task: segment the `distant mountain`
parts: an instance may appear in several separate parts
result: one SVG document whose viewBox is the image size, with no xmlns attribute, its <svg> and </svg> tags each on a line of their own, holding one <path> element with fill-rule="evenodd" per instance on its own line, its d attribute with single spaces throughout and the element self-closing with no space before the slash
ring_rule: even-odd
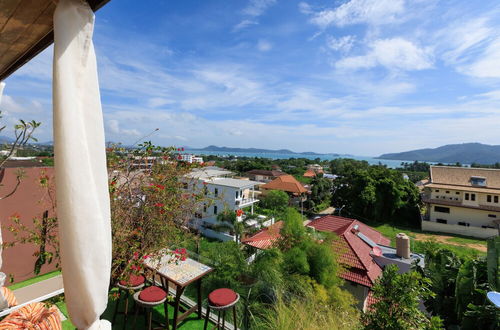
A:
<svg viewBox="0 0 500 330">
<path fill-rule="evenodd" d="M 211 145 L 204 148 L 198 149 L 190 149 L 192 150 L 196 150 L 216 152 L 220 152 L 229 153 L 233 152 L 250 153 L 266 153 L 289 154 L 293 154 L 314 155 L 322 155 L 314 152 L 301 152 L 299 153 L 286 149 L 273 150 L 256 148 L 238 148 L 224 147 L 220 147 Z"/>
<path fill-rule="evenodd" d="M 459 162 L 465 164 L 477 163 L 482 164 L 493 164 L 500 161 L 500 145 L 487 145 L 479 143 L 466 143 L 462 144 L 457 144 L 447 145 L 432 149 L 432 148 L 421 149 L 404 152 L 384 154 L 376 158 L 381 159 L 403 160 L 412 161 L 416 160 L 421 161 L 439 162 L 446 163 L 452 163 Z"/>
</svg>

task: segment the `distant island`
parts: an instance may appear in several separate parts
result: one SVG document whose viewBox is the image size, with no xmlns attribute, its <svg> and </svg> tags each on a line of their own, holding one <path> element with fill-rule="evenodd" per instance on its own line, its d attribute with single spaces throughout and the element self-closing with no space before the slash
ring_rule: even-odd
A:
<svg viewBox="0 0 500 330">
<path fill-rule="evenodd" d="M 500 145 L 489 145 L 478 143 L 464 143 L 462 144 L 455 144 L 447 145 L 432 149 L 432 148 L 421 149 L 397 153 L 389 153 L 381 155 L 377 159 L 405 160 L 410 161 L 423 161 L 449 163 L 454 163 L 459 162 L 463 164 L 470 164 L 474 163 L 485 164 L 493 164 L 500 161 Z"/>
<path fill-rule="evenodd" d="M 252 148 L 243 148 L 221 147 L 213 145 L 203 148 L 184 147 L 189 150 L 195 150 L 204 151 L 217 152 L 230 153 L 234 152 L 243 153 L 264 153 L 285 154 L 309 155 L 325 155 L 320 153 L 310 152 L 296 152 L 286 149 L 272 150 L 268 149 Z M 329 154 L 335 156 L 338 154 Z"/>
</svg>

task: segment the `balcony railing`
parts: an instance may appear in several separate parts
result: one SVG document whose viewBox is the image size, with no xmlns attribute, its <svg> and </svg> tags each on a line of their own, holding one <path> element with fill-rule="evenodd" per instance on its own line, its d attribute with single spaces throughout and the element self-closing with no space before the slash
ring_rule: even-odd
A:
<svg viewBox="0 0 500 330">
<path fill-rule="evenodd" d="M 235 205 L 238 206 L 248 205 L 254 203 L 258 201 L 258 199 L 252 198 L 243 198 L 235 201 Z"/>
</svg>

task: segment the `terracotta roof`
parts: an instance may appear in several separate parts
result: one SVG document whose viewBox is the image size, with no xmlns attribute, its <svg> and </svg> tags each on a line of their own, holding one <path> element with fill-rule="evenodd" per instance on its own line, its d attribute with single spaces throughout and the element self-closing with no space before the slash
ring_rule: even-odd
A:
<svg viewBox="0 0 500 330">
<path fill-rule="evenodd" d="M 303 175 L 305 177 L 314 177 L 316 176 L 316 172 L 312 169 L 308 169 Z"/>
<path fill-rule="evenodd" d="M 367 296 L 365 304 L 365 308 L 366 310 L 370 310 L 372 309 L 372 305 L 378 302 L 379 300 L 379 299 L 374 297 L 373 291 L 370 290 Z"/>
<path fill-rule="evenodd" d="M 269 176 L 278 177 L 283 175 L 287 175 L 284 172 L 276 170 L 260 170 L 257 169 L 249 171 L 248 170 L 247 174 L 254 175 L 258 175 Z"/>
<path fill-rule="evenodd" d="M 272 181 L 261 186 L 260 189 L 276 190 L 280 190 L 292 193 L 299 194 L 306 193 L 307 191 L 302 184 L 298 181 L 291 175 L 283 175 L 278 177 Z"/>
<path fill-rule="evenodd" d="M 344 279 L 371 287 L 376 279 L 381 275 L 382 271 L 381 267 L 376 264 L 371 255 L 372 247 L 357 235 L 351 231 L 356 224 L 360 232 L 377 244 L 384 245 L 390 245 L 390 240 L 385 237 L 379 232 L 372 228 L 357 220 L 336 216 L 328 215 L 312 221 L 308 226 L 314 228 L 319 231 L 325 231 L 335 233 L 340 237 L 333 244 L 334 249 L 340 254 L 339 261 L 347 267 L 340 275 Z"/>
<path fill-rule="evenodd" d="M 279 221 L 274 224 L 268 227 L 261 230 L 252 236 L 242 240 L 242 243 L 262 250 L 270 248 L 273 244 L 280 236 L 280 231 L 283 226 L 283 221 Z"/>
<path fill-rule="evenodd" d="M 472 187 L 470 180 L 473 177 L 482 177 L 486 178 L 486 188 L 495 188 L 500 189 L 500 169 L 467 168 L 465 167 L 437 166 L 430 166 L 431 183 L 447 184 Z M 473 186 L 479 188 L 481 187 L 475 186 Z"/>
</svg>

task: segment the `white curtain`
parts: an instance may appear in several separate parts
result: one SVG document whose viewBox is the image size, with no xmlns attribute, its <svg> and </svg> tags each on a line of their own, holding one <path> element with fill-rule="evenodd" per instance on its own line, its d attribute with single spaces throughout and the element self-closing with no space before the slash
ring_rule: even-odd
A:
<svg viewBox="0 0 500 330">
<path fill-rule="evenodd" d="M 2 243 L 3 245 L 2 230 L 0 227 L 0 269 L 2 268 L 3 262 L 3 255 L 2 257 L 3 250 Z M 3 91 L 5 87 L 5 83 L 4 82 L 0 82 L 0 107 L 3 94 Z M 0 286 L 4 286 L 5 274 L 0 273 L 0 277 L 3 277 L 3 282 L 0 278 L 1 285 L 0 283 Z M 1 226 L 1 222 L 0 224 Z"/>
<path fill-rule="evenodd" d="M 79 0 L 60 0 L 54 14 L 54 42 L 53 87 L 55 165 L 57 196 L 57 208 L 65 297 L 71 320 L 79 329 L 111 329 L 110 322 L 98 320 L 107 306 L 111 261 L 111 238 L 110 211 L 106 162 L 104 129 L 100 98 L 95 54 L 92 39 L 94 20 L 94 14 L 85 1 Z"/>
</svg>

